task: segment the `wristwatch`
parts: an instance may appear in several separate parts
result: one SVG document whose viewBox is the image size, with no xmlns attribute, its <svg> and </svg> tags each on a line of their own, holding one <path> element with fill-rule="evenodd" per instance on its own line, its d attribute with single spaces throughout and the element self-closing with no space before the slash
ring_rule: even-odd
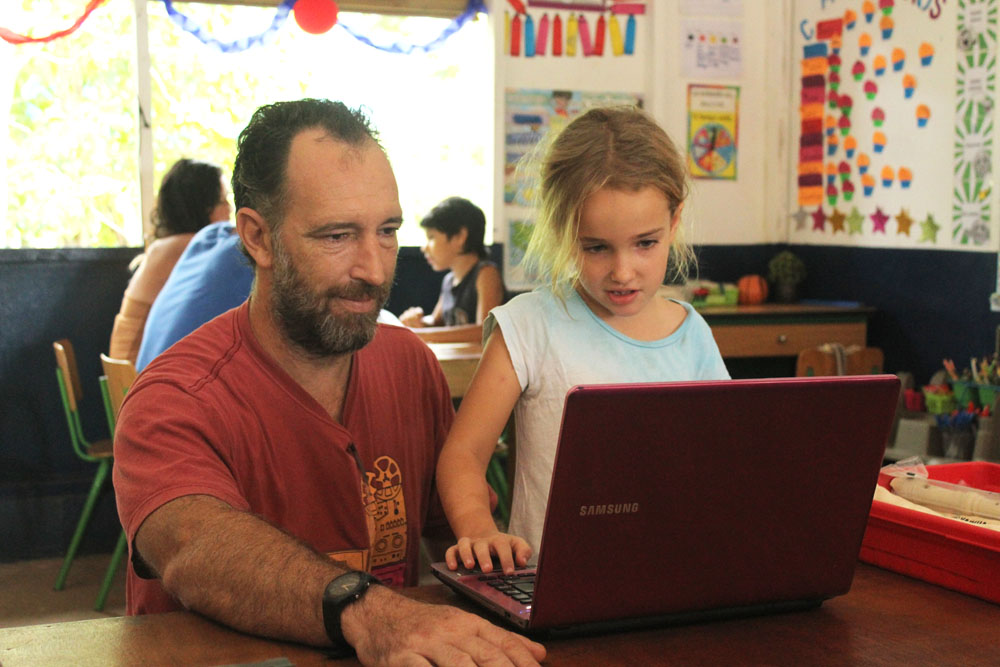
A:
<svg viewBox="0 0 1000 667">
<path fill-rule="evenodd" d="M 380 581 L 375 577 L 365 572 L 352 570 L 331 580 L 328 584 L 323 595 L 323 617 L 326 633 L 336 649 L 350 654 L 354 650 L 344 637 L 341 626 L 341 615 L 347 607 L 361 599 L 372 585 L 379 585 Z"/>
</svg>

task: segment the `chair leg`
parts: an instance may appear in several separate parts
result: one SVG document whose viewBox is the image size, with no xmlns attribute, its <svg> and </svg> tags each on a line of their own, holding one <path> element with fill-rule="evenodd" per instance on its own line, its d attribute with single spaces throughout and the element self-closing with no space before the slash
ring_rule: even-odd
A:
<svg viewBox="0 0 1000 667">
<path fill-rule="evenodd" d="M 75 556 L 84 532 L 89 522 L 93 510 L 100 492 L 111 466 L 111 459 L 100 461 L 99 466 L 94 478 L 90 491 L 62 565 L 53 589 L 59 591 L 63 589 L 72 562 Z"/>
<path fill-rule="evenodd" d="M 120 535 L 107 570 L 93 609 L 97 611 L 103 611 L 111 587 L 123 556 L 127 550 L 127 542 L 125 533 L 123 530 Z"/>
</svg>

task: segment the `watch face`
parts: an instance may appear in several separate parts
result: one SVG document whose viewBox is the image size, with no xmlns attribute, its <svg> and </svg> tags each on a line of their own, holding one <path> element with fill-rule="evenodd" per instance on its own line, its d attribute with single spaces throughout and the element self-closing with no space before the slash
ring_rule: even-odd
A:
<svg viewBox="0 0 1000 667">
<path fill-rule="evenodd" d="M 332 592 L 336 594 L 346 594 L 356 589 L 361 584 L 363 575 L 359 572 L 350 572 L 336 579 L 336 587 Z"/>
</svg>

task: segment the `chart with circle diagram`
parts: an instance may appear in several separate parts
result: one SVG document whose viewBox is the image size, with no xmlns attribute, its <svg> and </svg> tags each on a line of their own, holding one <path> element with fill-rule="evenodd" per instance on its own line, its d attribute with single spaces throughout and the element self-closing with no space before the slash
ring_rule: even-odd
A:
<svg viewBox="0 0 1000 667">
<path fill-rule="evenodd" d="M 691 84 L 688 90 L 688 159 L 691 175 L 696 178 L 736 180 L 738 154 L 737 127 L 738 102 L 739 88 L 734 86 L 715 86 Z"/>
</svg>

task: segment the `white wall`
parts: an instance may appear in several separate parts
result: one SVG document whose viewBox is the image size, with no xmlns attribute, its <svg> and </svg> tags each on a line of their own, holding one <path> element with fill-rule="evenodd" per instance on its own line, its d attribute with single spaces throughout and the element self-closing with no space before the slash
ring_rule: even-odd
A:
<svg viewBox="0 0 1000 667">
<path fill-rule="evenodd" d="M 495 171 L 494 236 L 498 242 L 506 237 L 503 191 L 504 127 L 504 91 L 509 88 L 527 88 L 642 93 L 646 106 L 682 148 L 687 136 L 687 89 L 689 82 L 740 86 L 738 138 L 737 181 L 692 179 L 692 193 L 683 213 L 691 241 L 700 244 L 752 244 L 784 241 L 787 234 L 784 211 L 787 188 L 788 58 L 784 52 L 790 12 L 787 0 L 744 0 L 744 15 L 734 19 L 743 23 L 742 74 L 738 79 L 686 79 L 681 77 L 681 26 L 680 3 L 675 0 L 648 0 L 646 14 L 638 23 L 635 55 L 592 57 L 513 57 L 503 52 L 504 14 L 511 6 L 504 0 L 489 2 L 496 40 Z M 542 11 L 531 8 L 531 15 L 538 17 Z"/>
</svg>

